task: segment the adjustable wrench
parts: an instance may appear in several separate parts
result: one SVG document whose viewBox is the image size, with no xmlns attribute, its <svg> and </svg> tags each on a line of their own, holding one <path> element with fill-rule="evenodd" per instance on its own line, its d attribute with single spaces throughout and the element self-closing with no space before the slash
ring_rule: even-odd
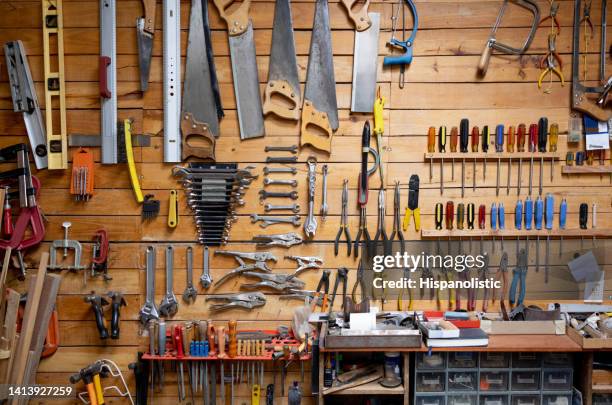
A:
<svg viewBox="0 0 612 405">
<path fill-rule="evenodd" d="M 183 300 L 188 303 L 194 303 L 197 297 L 197 292 L 193 284 L 193 250 L 191 246 L 188 246 L 186 250 L 187 267 L 186 276 L 187 274 L 186 286 L 182 296 Z"/>
<path fill-rule="evenodd" d="M 171 317 L 175 315 L 178 310 L 178 303 L 175 296 L 173 292 L 173 256 L 174 250 L 173 246 L 166 246 L 166 291 L 159 308 L 159 312 L 164 316 Z"/>
<path fill-rule="evenodd" d="M 305 236 L 309 239 L 313 238 L 316 232 L 317 228 L 317 222 L 314 216 L 314 209 L 316 178 L 316 158 L 310 156 L 307 161 L 308 167 L 308 216 L 304 223 L 304 232 Z"/>
<path fill-rule="evenodd" d="M 210 275 L 209 258 L 209 247 L 205 245 L 203 253 L 203 269 L 202 274 L 200 277 L 200 283 L 204 289 L 209 288 L 213 281 Z"/>
<path fill-rule="evenodd" d="M 266 186 L 271 185 L 288 185 L 295 188 L 298 184 L 297 180 L 293 179 L 275 179 L 267 178 L 268 177 L 264 178 L 263 184 Z"/>
<path fill-rule="evenodd" d="M 296 215 L 288 217 L 278 217 L 262 215 L 255 214 L 251 214 L 251 219 L 252 223 L 257 223 L 255 222 L 262 221 L 259 227 L 265 228 L 271 225 L 282 223 L 290 223 L 296 226 L 300 226 L 300 216 Z"/>
<path fill-rule="evenodd" d="M 149 320 L 155 319 L 159 319 L 159 312 L 154 302 L 155 286 L 155 261 L 156 255 L 154 246 L 148 246 L 146 250 L 146 297 L 145 302 L 139 314 L 140 321 L 143 326 L 148 323 Z"/>
<path fill-rule="evenodd" d="M 329 165 L 325 164 L 322 167 L 322 198 L 320 210 L 320 214 L 323 221 L 326 217 L 328 212 L 327 193 L 327 182 L 328 166 Z"/>
<path fill-rule="evenodd" d="M 265 203 L 264 210 L 267 212 L 277 210 L 290 210 L 297 214 L 298 213 L 300 212 L 300 205 L 296 203 L 285 205 L 275 205 L 267 203 L 266 205 Z"/>
<path fill-rule="evenodd" d="M 297 201 L 298 195 L 299 194 L 295 191 L 289 192 L 269 192 L 265 190 L 260 190 L 259 194 L 260 196 L 260 200 L 263 200 L 269 198 L 290 198 Z"/>
</svg>

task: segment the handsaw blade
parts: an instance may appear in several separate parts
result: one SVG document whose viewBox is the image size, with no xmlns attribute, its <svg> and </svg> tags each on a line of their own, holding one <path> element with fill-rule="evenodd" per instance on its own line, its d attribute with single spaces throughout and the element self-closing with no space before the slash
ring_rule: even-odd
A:
<svg viewBox="0 0 612 405">
<path fill-rule="evenodd" d="M 182 114 L 191 113 L 196 121 L 207 124 L 210 133 L 216 137 L 219 137 L 219 122 L 217 105 L 213 88 L 210 65 L 207 53 L 207 43 L 205 35 L 202 2 L 201 0 L 192 0 L 186 60 L 185 77 L 183 89 Z"/>
<path fill-rule="evenodd" d="M 249 22 L 247 30 L 242 34 L 229 37 L 230 52 L 234 85 L 234 89 L 240 129 L 240 139 L 246 139 L 258 137 L 263 137 L 265 133 L 261 99 L 260 92 L 252 23 Z"/>
<path fill-rule="evenodd" d="M 149 75 L 152 57 L 153 41 L 153 35 L 152 35 L 144 30 L 145 20 L 144 18 L 138 18 L 137 23 L 137 35 L 138 49 L 139 63 L 140 77 L 141 91 L 145 92 L 148 88 Z"/>
<path fill-rule="evenodd" d="M 331 128 L 334 132 L 339 126 L 337 107 L 336 90 L 336 85 L 334 73 L 328 5 L 327 0 L 317 0 L 316 5 L 310 48 L 304 98 L 311 101 L 316 109 L 327 114 Z"/>
<path fill-rule="evenodd" d="M 290 0 L 276 0 L 270 59 L 269 68 L 268 81 L 283 80 L 287 82 L 295 93 L 300 97 L 300 90 L 294 38 Z"/>
<path fill-rule="evenodd" d="M 367 30 L 361 31 L 356 31 L 355 36 L 352 89 L 351 112 L 372 112 L 374 104 L 377 78 L 378 54 L 378 44 L 380 25 L 380 13 L 368 13 L 372 24 Z"/>
</svg>

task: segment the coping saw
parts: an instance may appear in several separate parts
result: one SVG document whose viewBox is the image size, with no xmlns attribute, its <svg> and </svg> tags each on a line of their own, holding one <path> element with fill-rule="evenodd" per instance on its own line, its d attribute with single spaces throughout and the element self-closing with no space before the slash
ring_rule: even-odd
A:
<svg viewBox="0 0 612 405">
<path fill-rule="evenodd" d="M 372 112 L 374 104 L 377 78 L 378 52 L 378 40 L 380 28 L 380 13 L 368 13 L 368 7 L 371 0 L 366 0 L 365 4 L 357 10 L 353 12 L 353 6 L 360 0 L 341 0 L 355 26 L 355 33 L 353 67 L 352 89 L 351 102 L 351 112 Z"/>
<path fill-rule="evenodd" d="M 180 45 L 180 0 L 163 0 L 163 53 L 164 75 L 163 87 L 164 99 L 164 163 L 176 163 L 181 162 L 180 113 L 180 105 L 181 83 L 180 76 L 181 72 Z"/>
<path fill-rule="evenodd" d="M 20 40 L 5 43 L 4 50 L 10 84 L 11 94 L 13 102 L 13 108 L 15 112 L 22 112 L 24 121 L 26 128 L 36 167 L 40 170 L 46 168 L 48 164 L 47 159 L 47 146 L 45 128 L 41 112 L 28 63 L 23 44 Z"/>
<path fill-rule="evenodd" d="M 100 0 L 100 49 L 99 72 L 99 83 L 101 102 L 101 163 L 106 164 L 115 164 L 118 162 L 117 157 L 117 97 L 116 92 L 117 88 L 116 83 L 116 7 L 115 0 Z"/>
<path fill-rule="evenodd" d="M 395 16 L 392 17 L 393 22 L 392 35 L 388 45 L 398 48 L 404 51 L 403 55 L 393 56 L 385 56 L 383 62 L 383 66 L 400 65 L 399 87 L 404 88 L 404 76 L 405 66 L 411 63 L 413 56 L 413 45 L 418 29 L 419 21 L 416 7 L 412 0 L 399 0 Z M 413 29 L 407 40 L 405 37 L 405 30 L 404 9 L 402 3 L 404 1 L 410 10 L 413 18 Z M 403 35 L 401 41 L 394 37 L 397 27 L 397 20 L 400 7 L 402 10 L 402 31 Z"/>
<path fill-rule="evenodd" d="M 532 0 L 504 0 L 488 39 L 482 52 L 478 67 L 479 74 L 483 77 L 485 76 L 488 68 L 489 62 L 493 49 L 503 53 L 518 55 L 523 54 L 529 47 L 535 35 L 540 19 L 540 14 L 538 5 Z M 515 4 L 529 10 L 533 15 L 532 25 L 527 38 L 521 48 L 516 48 L 497 41 L 496 35 L 507 6 L 510 1 Z"/>
<path fill-rule="evenodd" d="M 43 23 L 43 49 L 45 88 L 45 115 L 48 161 L 49 170 L 66 169 L 68 165 L 67 133 L 64 70 L 63 20 L 63 11 L 62 0 L 41 0 Z M 59 133 L 54 133 L 53 114 L 53 101 L 57 98 L 59 102 L 59 114 L 60 120 Z M 53 52 L 57 57 L 57 71 L 51 71 L 51 37 L 56 37 L 57 52 Z"/>
</svg>

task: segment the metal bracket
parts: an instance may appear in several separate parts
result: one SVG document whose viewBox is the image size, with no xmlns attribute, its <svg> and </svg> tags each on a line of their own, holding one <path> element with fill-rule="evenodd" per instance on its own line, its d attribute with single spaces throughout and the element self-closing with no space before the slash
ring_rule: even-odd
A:
<svg viewBox="0 0 612 405">
<path fill-rule="evenodd" d="M 163 87 L 164 99 L 164 163 L 176 163 L 181 162 L 180 106 L 181 93 L 180 66 L 181 62 L 180 57 L 180 2 L 177 0 L 163 0 L 163 53 L 164 75 Z"/>
<path fill-rule="evenodd" d="M 100 0 L 100 49 L 99 72 L 99 82 L 101 102 L 101 163 L 106 164 L 114 164 L 118 163 L 117 143 L 117 116 L 116 71 L 116 10 L 115 0 Z"/>
<path fill-rule="evenodd" d="M 46 168 L 48 164 L 47 155 L 46 133 L 44 124 L 26 55 L 22 41 L 13 41 L 5 43 L 4 50 L 10 84 L 11 95 L 13 102 L 13 108 L 15 112 L 22 112 L 26 128 L 36 167 L 40 170 Z"/>
</svg>

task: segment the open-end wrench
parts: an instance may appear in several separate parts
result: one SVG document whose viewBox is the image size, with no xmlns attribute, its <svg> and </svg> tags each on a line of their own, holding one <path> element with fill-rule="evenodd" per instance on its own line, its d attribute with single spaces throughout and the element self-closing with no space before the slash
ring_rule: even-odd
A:
<svg viewBox="0 0 612 405">
<path fill-rule="evenodd" d="M 300 212 L 300 205 L 296 203 L 285 205 L 274 205 L 268 203 L 264 205 L 264 210 L 267 212 L 278 210 L 288 210 L 292 211 L 296 214 Z"/>
<path fill-rule="evenodd" d="M 182 296 L 183 300 L 188 303 L 194 303 L 197 297 L 197 291 L 194 287 L 193 282 L 193 250 L 191 246 L 186 247 L 186 253 L 187 269 L 186 273 L 187 275 L 186 286 Z"/>
<path fill-rule="evenodd" d="M 285 157 L 272 157 L 268 156 L 266 159 L 266 163 L 296 163 L 297 161 L 297 156 Z"/>
<path fill-rule="evenodd" d="M 210 275 L 209 259 L 210 261 L 209 252 L 209 247 L 205 245 L 203 253 L 203 267 L 202 274 L 200 277 L 200 283 L 204 289 L 209 288 L 212 283 L 212 278 Z"/>
<path fill-rule="evenodd" d="M 178 303 L 175 296 L 173 292 L 173 278 L 174 250 L 173 246 L 166 246 L 166 291 L 159 308 L 159 312 L 164 316 L 171 317 L 175 315 L 178 310 Z"/>
<path fill-rule="evenodd" d="M 265 146 L 265 152 L 289 152 L 293 154 L 296 154 L 298 150 L 298 146 L 296 145 L 292 145 L 290 146 Z"/>
<path fill-rule="evenodd" d="M 287 192 L 269 192 L 265 190 L 259 190 L 260 200 L 262 200 L 270 198 L 290 198 L 297 201 L 298 195 L 297 191 Z"/>
<path fill-rule="evenodd" d="M 282 223 L 290 223 L 296 226 L 300 226 L 300 216 L 296 215 L 287 217 L 278 217 L 262 215 L 255 214 L 251 214 L 251 219 L 252 223 L 257 223 L 255 222 L 261 221 L 260 227 L 265 228 L 271 225 Z"/>
<path fill-rule="evenodd" d="M 265 178 L 264 179 L 263 183 L 265 186 L 272 185 L 288 185 L 292 187 L 297 187 L 298 182 L 294 179 L 272 179 L 267 177 Z"/>
<path fill-rule="evenodd" d="M 148 246 L 146 250 L 146 296 L 145 303 L 140 311 L 139 316 L 140 321 L 143 326 L 150 320 L 155 319 L 159 319 L 159 312 L 154 302 L 155 286 L 155 264 L 156 254 L 154 246 Z"/>
<path fill-rule="evenodd" d="M 321 220 L 325 220 L 326 217 L 328 212 L 327 193 L 327 182 L 328 166 L 329 165 L 325 164 L 322 167 L 322 198 L 320 210 Z"/>
<path fill-rule="evenodd" d="M 308 167 L 308 216 L 304 223 L 304 233 L 307 239 L 311 239 L 314 237 L 317 229 L 317 222 L 314 216 L 315 187 L 316 185 L 316 158 L 310 156 L 307 161 Z"/>
<path fill-rule="evenodd" d="M 269 167 L 265 166 L 263 170 L 264 174 L 267 175 L 271 173 L 289 173 L 295 175 L 297 172 L 297 168 L 293 167 Z"/>
</svg>

